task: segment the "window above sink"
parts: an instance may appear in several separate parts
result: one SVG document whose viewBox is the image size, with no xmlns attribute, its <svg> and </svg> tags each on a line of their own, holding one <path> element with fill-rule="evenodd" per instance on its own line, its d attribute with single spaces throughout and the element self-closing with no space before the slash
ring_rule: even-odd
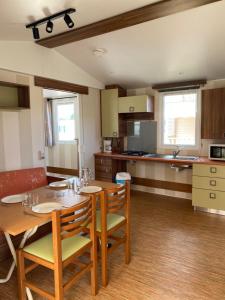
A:
<svg viewBox="0 0 225 300">
<path fill-rule="evenodd" d="M 159 147 L 162 148 L 172 149 L 177 146 L 181 146 L 186 149 L 196 149 L 199 147 L 200 137 L 200 105 L 199 92 L 196 90 L 184 90 L 186 91 L 167 92 L 161 93 L 160 102 L 160 124 L 159 128 L 160 130 L 160 134 Z"/>
</svg>

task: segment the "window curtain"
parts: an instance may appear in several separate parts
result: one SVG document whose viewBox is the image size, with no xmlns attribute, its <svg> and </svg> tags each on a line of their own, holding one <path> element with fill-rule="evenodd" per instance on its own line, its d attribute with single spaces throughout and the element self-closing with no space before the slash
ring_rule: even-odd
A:
<svg viewBox="0 0 225 300">
<path fill-rule="evenodd" d="M 54 142 L 53 128 L 53 124 L 52 111 L 53 111 L 52 106 L 52 101 L 50 101 L 47 99 L 45 99 L 45 146 L 48 147 L 53 147 L 55 143 Z"/>
</svg>

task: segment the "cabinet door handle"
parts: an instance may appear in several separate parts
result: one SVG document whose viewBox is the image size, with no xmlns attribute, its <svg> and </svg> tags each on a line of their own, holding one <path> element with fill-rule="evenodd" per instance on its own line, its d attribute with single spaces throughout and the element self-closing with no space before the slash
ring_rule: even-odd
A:
<svg viewBox="0 0 225 300">
<path fill-rule="evenodd" d="M 117 132 L 115 130 L 113 133 L 113 137 L 117 137 Z"/>
<path fill-rule="evenodd" d="M 216 199 L 216 194 L 214 193 L 210 193 L 209 195 L 210 199 Z"/>
<path fill-rule="evenodd" d="M 210 167 L 210 173 L 217 173 L 217 168 L 215 167 Z"/>
<path fill-rule="evenodd" d="M 129 108 L 129 112 L 134 112 L 135 111 L 135 107 L 134 106 L 130 106 Z"/>
<path fill-rule="evenodd" d="M 210 180 L 210 185 L 212 186 L 216 186 L 216 180 Z"/>
</svg>

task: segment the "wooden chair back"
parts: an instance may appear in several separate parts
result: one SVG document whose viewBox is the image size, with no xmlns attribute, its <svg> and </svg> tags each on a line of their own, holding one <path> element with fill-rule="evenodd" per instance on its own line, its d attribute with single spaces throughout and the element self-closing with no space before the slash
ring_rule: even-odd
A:
<svg viewBox="0 0 225 300">
<path fill-rule="evenodd" d="M 62 250 L 62 246 L 61 244 L 62 240 L 66 239 L 79 234 L 83 232 L 90 232 L 90 239 L 93 241 L 95 238 L 95 231 L 96 215 L 95 200 L 93 195 L 89 195 L 87 200 L 83 202 L 75 207 L 70 208 L 62 210 L 52 211 L 52 226 L 53 242 L 54 256 L 56 260 L 61 257 Z"/>
<path fill-rule="evenodd" d="M 107 213 L 117 213 L 123 211 L 121 210 L 126 210 L 127 206 L 128 196 L 129 190 L 128 188 L 129 182 L 126 182 L 125 185 L 121 185 L 121 186 L 110 189 L 108 189 L 105 191 L 106 209 Z"/>
</svg>

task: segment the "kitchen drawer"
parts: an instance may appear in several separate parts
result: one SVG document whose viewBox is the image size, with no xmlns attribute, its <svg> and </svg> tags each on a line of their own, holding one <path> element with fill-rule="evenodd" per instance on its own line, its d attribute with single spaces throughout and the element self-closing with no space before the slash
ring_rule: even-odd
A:
<svg viewBox="0 0 225 300">
<path fill-rule="evenodd" d="M 221 210 L 225 210 L 225 192 L 215 191 L 206 190 L 202 189 L 193 188 L 192 191 L 192 202 L 193 206 L 197 206 L 212 209 Z"/>
<path fill-rule="evenodd" d="M 100 173 L 100 175 L 98 174 L 95 175 L 95 180 L 104 181 L 109 182 L 113 182 L 112 179 L 113 178 L 110 178 L 102 177 Z"/>
<path fill-rule="evenodd" d="M 193 176 L 192 179 L 192 183 L 194 188 L 205 189 L 211 190 L 224 191 L 225 193 L 225 179 L 221 178 L 219 178 L 213 177 L 215 178 L 209 177 Z"/>
<path fill-rule="evenodd" d="M 96 180 L 97 178 L 101 178 L 110 179 L 112 180 L 112 173 L 99 171 L 96 170 L 95 173 Z M 101 179 L 103 180 L 105 179 Z"/>
<path fill-rule="evenodd" d="M 193 175 L 198 176 L 214 177 L 221 178 L 225 178 L 225 166 L 217 165 L 197 164 L 193 164 Z"/>
<path fill-rule="evenodd" d="M 106 173 L 112 173 L 112 167 L 110 166 L 100 165 L 96 165 L 95 168 L 96 171 L 98 171 Z"/>
<path fill-rule="evenodd" d="M 97 165 L 100 166 L 107 166 L 111 167 L 112 165 L 112 159 L 110 158 L 106 158 L 102 157 L 104 158 L 95 158 L 95 163 L 97 167 Z"/>
</svg>

